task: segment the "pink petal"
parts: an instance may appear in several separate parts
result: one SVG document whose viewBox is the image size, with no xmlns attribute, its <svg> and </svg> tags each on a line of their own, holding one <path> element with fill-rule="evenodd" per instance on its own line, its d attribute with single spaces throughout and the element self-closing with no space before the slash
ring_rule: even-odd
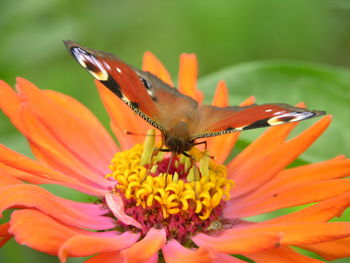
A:
<svg viewBox="0 0 350 263">
<path fill-rule="evenodd" d="M 124 213 L 124 205 L 123 201 L 119 195 L 111 192 L 108 192 L 105 196 L 106 203 L 108 207 L 116 218 L 117 218 L 122 222 L 127 225 L 131 225 L 136 227 L 137 228 L 142 229 L 142 226 L 138 221 Z"/>
</svg>

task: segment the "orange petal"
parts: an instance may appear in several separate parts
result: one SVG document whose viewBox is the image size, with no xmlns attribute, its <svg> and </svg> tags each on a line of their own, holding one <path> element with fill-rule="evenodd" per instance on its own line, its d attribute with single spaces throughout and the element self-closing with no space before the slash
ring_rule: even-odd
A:
<svg viewBox="0 0 350 263">
<path fill-rule="evenodd" d="M 144 139 L 144 136 L 136 136 L 126 135 L 125 131 L 141 134 L 146 134 L 147 130 L 151 129 L 153 127 L 135 113 L 123 102 L 114 94 L 99 82 L 95 81 L 97 87 L 101 97 L 103 103 L 111 119 L 113 131 L 115 134 L 123 150 L 132 147 L 136 143 L 142 143 Z"/>
<path fill-rule="evenodd" d="M 23 105 L 19 111 L 19 116 L 21 117 L 22 121 L 26 128 L 26 133 L 31 135 L 29 137 L 31 148 L 37 159 L 56 170 L 69 175 L 88 185 L 106 189 L 110 187 L 112 183 L 106 179 L 101 176 L 109 172 L 108 167 L 100 167 L 99 171 L 92 165 L 81 160 L 78 156 L 73 153 L 63 144 L 57 140 L 57 138 L 50 133 L 45 125 L 35 116 L 33 114 L 27 105 Z"/>
<path fill-rule="evenodd" d="M 115 224 L 114 220 L 109 217 L 87 214 L 81 211 L 85 204 L 66 200 L 56 196 L 44 189 L 35 185 L 23 184 L 16 185 L 12 185 L 0 187 L 0 214 L 5 210 L 14 207 L 22 207 L 35 208 L 47 215 L 49 215 L 57 220 L 69 225 L 81 228 L 84 228 L 96 230 L 104 230 L 113 228 Z M 99 209 L 98 205 L 95 204 L 93 210 Z"/>
<path fill-rule="evenodd" d="M 235 180 L 246 175 L 247 174 L 243 172 L 253 166 L 266 156 L 277 147 L 281 145 L 291 132 L 298 123 L 291 123 L 282 125 L 270 127 L 259 137 L 255 140 L 240 153 L 229 163 L 227 167 L 229 176 Z"/>
<path fill-rule="evenodd" d="M 18 184 L 22 183 L 22 181 L 13 176 L 7 171 L 6 170 L 4 165 L 2 164 L 0 164 L 0 187 L 3 186 L 7 185 Z"/>
<path fill-rule="evenodd" d="M 28 246 L 36 250 L 53 255 L 57 255 L 60 246 L 69 238 L 75 235 L 87 232 L 82 230 L 64 225 L 36 210 L 30 209 L 24 209 L 20 210 L 17 210 L 12 213 L 9 232 L 13 235 L 17 243 Z"/>
<path fill-rule="evenodd" d="M 51 90 L 43 90 L 42 92 L 56 103 L 59 107 L 64 109 L 71 114 L 68 115 L 78 116 L 84 123 L 88 123 L 90 129 L 95 130 L 94 132 L 98 133 L 99 143 L 102 143 L 108 152 L 114 153 L 118 150 L 111 136 L 100 122 L 93 113 L 89 110 L 82 104 L 76 100 L 71 97 L 61 93 Z"/>
<path fill-rule="evenodd" d="M 96 188 L 87 185 L 80 182 L 74 178 L 67 176 L 42 165 L 41 164 L 22 155 L 11 150 L 0 144 L 0 166 L 12 175 L 19 179 L 29 182 L 34 183 L 50 183 L 64 185 L 92 195 L 104 197 L 106 191 Z"/>
<path fill-rule="evenodd" d="M 264 250 L 274 247 L 280 240 L 280 236 L 279 233 L 271 233 L 267 232 L 263 233 L 259 233 L 259 235 L 248 233 L 240 232 L 240 233 L 220 235 L 221 236 L 211 236 L 201 233 L 196 235 L 191 239 L 200 247 L 209 247 L 216 252 L 230 254 L 241 254 L 258 252 Z"/>
<path fill-rule="evenodd" d="M 271 143 L 272 150 L 267 150 L 266 154 L 259 153 L 264 151 L 265 148 L 256 148 L 256 151 L 251 153 L 253 162 L 248 160 L 244 163 L 235 161 L 233 165 L 229 165 L 230 177 L 234 180 L 239 187 L 234 188 L 233 196 L 231 198 L 244 194 L 260 187 L 273 178 L 284 168 L 299 156 L 304 151 L 321 135 L 331 122 L 331 116 L 325 116 L 312 126 L 297 136 L 287 141 L 276 146 L 276 143 Z M 285 136 L 277 131 L 275 140 L 279 141 Z M 283 127 L 291 124 L 281 125 L 280 131 L 283 131 L 290 127 Z M 254 155 L 260 156 L 259 160 L 254 159 Z M 265 145 L 268 149 L 269 145 Z M 286 135 L 284 132 L 281 133 Z"/>
<path fill-rule="evenodd" d="M 84 262 L 85 263 L 102 263 L 100 262 L 107 263 L 118 263 L 122 262 L 124 263 L 123 258 L 120 254 L 119 252 L 113 252 L 111 253 L 105 253 L 99 254 L 91 258 Z M 157 253 L 152 256 L 152 257 L 145 261 L 139 262 L 142 263 L 158 263 L 158 253 Z"/>
<path fill-rule="evenodd" d="M 165 83 L 172 87 L 174 86 L 169 73 L 160 60 L 152 53 L 148 51 L 144 53 L 143 60 L 142 70 L 153 74 L 163 81 Z"/>
<path fill-rule="evenodd" d="M 246 255 L 249 258 L 257 262 L 279 263 L 283 262 L 284 263 L 323 263 L 323 261 L 322 261 L 305 256 L 295 252 L 295 251 L 288 247 L 283 247 L 270 249 L 258 253 Z"/>
<path fill-rule="evenodd" d="M 152 254 L 154 255 L 152 256 L 148 259 L 142 262 L 143 263 L 156 263 L 160 262 L 158 260 L 158 252 L 154 253 L 156 254 Z"/>
<path fill-rule="evenodd" d="M 66 257 L 83 257 L 90 256 L 97 253 L 105 253 L 117 251 L 130 246 L 136 242 L 140 235 L 129 232 L 124 232 L 123 234 L 113 237 L 96 237 L 80 235 L 73 236 L 64 242 L 59 249 L 59 253 L 58 254 L 61 262 L 66 262 Z"/>
<path fill-rule="evenodd" d="M 12 235 L 8 232 L 10 225 L 9 223 L 3 223 L 5 224 L 0 224 L 0 248 L 9 240 L 11 239 Z"/>
<path fill-rule="evenodd" d="M 4 174 L 10 175 L 11 176 L 19 180 L 18 184 L 19 183 L 23 182 L 22 181 L 34 184 L 58 184 L 65 185 L 65 183 L 63 182 L 58 182 L 57 180 L 58 178 L 51 179 L 50 180 L 48 176 L 44 177 L 38 176 L 18 169 L 8 166 L 3 163 L 0 162 L 0 171 Z M 3 147 L 0 144 L 0 153 L 3 152 L 1 148 Z M 0 158 L 0 160 L 5 160 L 3 159 Z"/>
<path fill-rule="evenodd" d="M 345 177 L 350 175 L 350 159 L 337 158 L 318 163 L 306 165 L 288 169 L 282 171 L 274 178 L 255 191 L 247 197 L 250 200 L 254 199 L 258 196 L 265 194 L 269 192 L 281 192 L 287 189 L 314 182 L 330 179 L 340 178 Z"/>
<path fill-rule="evenodd" d="M 333 240 L 350 236 L 350 223 L 346 222 L 333 222 L 331 223 L 291 223 L 272 225 L 266 225 L 259 223 L 243 227 L 230 229 L 223 231 L 223 233 L 217 237 L 207 237 L 206 239 L 212 242 L 216 241 L 219 242 L 217 245 L 219 249 L 219 244 L 226 247 L 225 241 L 230 242 L 238 236 L 243 235 L 249 235 L 252 241 L 253 242 L 266 233 L 273 235 L 279 235 L 280 239 L 277 245 L 301 245 L 317 243 Z M 247 252 L 242 252 L 242 254 L 247 254 Z"/>
<path fill-rule="evenodd" d="M 214 256 L 212 252 L 208 249 L 203 247 L 201 247 L 197 249 L 189 249 L 185 247 L 182 246 L 178 241 L 174 240 L 169 240 L 171 241 L 167 241 L 166 245 L 162 248 L 163 255 L 166 263 L 184 263 L 182 262 L 190 263 L 209 263 L 213 262 Z"/>
<path fill-rule="evenodd" d="M 162 248 L 166 241 L 166 233 L 164 229 L 158 229 L 152 228 L 141 241 L 138 242 L 128 248 L 121 251 L 121 255 L 123 256 L 124 262 L 132 263 L 136 263 L 145 261 L 151 258 L 155 254 Z"/>
<path fill-rule="evenodd" d="M 19 117 L 16 113 L 20 107 L 21 102 L 16 93 L 12 88 L 12 87 L 2 80 L 0 80 L 0 109 L 9 117 L 11 121 L 17 128 L 19 130 L 23 133 L 24 129 L 22 122 Z"/>
<path fill-rule="evenodd" d="M 80 162 L 97 170 L 101 169 L 103 174 L 108 163 L 117 149 L 112 139 L 95 117 L 83 106 L 78 102 L 73 99 L 55 92 L 45 91 L 41 91 L 31 83 L 23 79 L 19 78 L 17 80 L 20 94 L 16 94 L 9 86 L 1 86 L 1 100 L 2 108 L 16 126 L 28 139 L 42 147 L 59 146 L 72 155 Z M 41 125 L 41 130 L 47 135 L 38 141 L 38 136 L 34 132 L 39 129 L 29 130 L 26 126 L 28 123 L 27 117 L 30 111 L 31 118 Z M 20 116 L 23 111 L 27 112 L 25 116 Z M 95 138 L 99 138 L 98 143 Z M 44 140 L 49 137 L 50 140 Z M 22 123 L 26 120 L 26 124 Z"/>
<path fill-rule="evenodd" d="M 213 263 L 224 263 L 222 262 L 227 263 L 245 263 L 248 261 L 243 261 L 230 255 L 220 253 L 216 253 L 218 254 L 215 254 L 215 261 L 214 259 Z"/>
<path fill-rule="evenodd" d="M 202 102 L 204 97 L 201 91 L 200 92 L 197 88 L 198 64 L 196 56 L 193 54 L 182 54 L 180 57 L 180 63 L 178 79 L 178 87 L 180 92 L 186 95 L 191 97 L 200 103 Z"/>
<path fill-rule="evenodd" d="M 345 159 L 339 157 L 323 162 L 301 166 L 300 167 L 292 168 L 282 171 L 274 178 L 251 193 L 247 195 L 230 200 L 232 206 L 227 206 L 228 208 L 227 212 L 231 209 L 235 210 L 238 206 L 240 207 L 253 205 L 260 200 L 260 201 L 264 202 L 271 197 L 277 201 L 275 197 L 278 193 L 287 192 L 284 194 L 291 192 L 300 187 L 305 189 L 306 185 L 311 184 L 315 185 L 315 183 L 329 179 L 346 177 L 350 175 L 350 159 Z M 244 215 L 235 214 L 239 211 L 234 211 L 228 212 L 236 217 Z M 300 200 L 300 196 L 294 201 Z M 260 209 L 255 213 L 260 213 Z M 303 196 L 308 193 L 304 193 Z M 293 194 L 293 199 L 295 195 Z"/>
<path fill-rule="evenodd" d="M 213 106 L 224 107 L 228 106 L 229 102 L 228 94 L 228 90 L 225 82 L 223 81 L 219 81 L 218 85 L 217 85 L 215 93 L 213 98 L 212 103 Z"/>
<path fill-rule="evenodd" d="M 350 206 L 350 191 L 330 199 L 323 201 L 311 206 L 305 208 L 296 212 L 288 214 L 269 220 L 259 223 L 262 224 L 268 224 L 291 223 L 313 223 L 326 222 L 335 217 L 340 217 L 344 210 Z"/>
<path fill-rule="evenodd" d="M 327 180 L 320 182 L 316 182 L 291 188 L 280 192 L 275 191 L 264 195 L 258 196 L 256 200 L 252 201 L 245 201 L 245 197 L 230 200 L 230 206 L 225 213 L 235 217 L 245 217 L 262 214 L 284 208 L 316 202 L 328 199 L 344 193 L 350 190 L 350 179 L 335 179 L 333 180 Z"/>
<path fill-rule="evenodd" d="M 345 258 L 350 257 L 350 237 L 346 237 L 348 238 L 343 238 L 335 240 L 319 243 L 318 244 L 304 245 L 300 246 L 300 247 L 314 252 L 318 254 L 324 258 L 328 260 L 334 260 L 340 258 Z"/>
<path fill-rule="evenodd" d="M 85 261 L 83 262 L 86 263 L 102 263 L 100 262 L 107 263 L 118 263 L 122 262 L 122 257 L 119 252 L 109 252 L 107 253 L 102 253 L 92 257 Z"/>
<path fill-rule="evenodd" d="M 71 105 L 66 109 L 64 108 L 67 102 L 63 95 L 57 100 L 58 96 L 49 96 L 38 89 L 35 85 L 24 79 L 18 77 L 17 82 L 17 86 L 19 90 L 19 95 L 26 103 L 35 114 L 40 121 L 45 125 L 50 133 L 68 149 L 88 164 L 98 170 L 107 166 L 117 149 L 116 148 L 113 141 L 100 124 L 96 130 L 98 123 L 97 118 L 91 117 L 93 115 L 79 103 L 72 99 L 68 101 Z M 74 107 L 78 108 L 73 111 L 68 111 Z M 85 115 L 80 113 L 85 111 Z M 76 113 L 80 115 L 75 115 Z"/>
<path fill-rule="evenodd" d="M 233 149 L 233 147 L 237 140 L 240 134 L 239 131 L 235 133 L 227 134 L 206 139 L 207 143 L 207 148 L 210 154 L 215 157 L 216 162 L 223 163 L 227 158 Z M 212 104 L 213 106 L 224 107 L 228 106 L 228 93 L 226 85 L 224 81 L 220 81 L 216 89 Z M 240 106 L 245 106 L 250 105 L 254 103 L 254 98 L 250 97 L 242 103 L 241 102 Z"/>
</svg>

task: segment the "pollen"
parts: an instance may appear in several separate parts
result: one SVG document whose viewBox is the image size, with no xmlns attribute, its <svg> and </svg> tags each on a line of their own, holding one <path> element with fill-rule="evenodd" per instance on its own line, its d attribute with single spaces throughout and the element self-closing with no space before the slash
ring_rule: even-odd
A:
<svg viewBox="0 0 350 263">
<path fill-rule="evenodd" d="M 116 153 L 109 167 L 112 172 L 105 177 L 114 178 L 117 183 L 114 190 L 123 198 L 125 205 L 125 212 L 136 219 L 145 227 L 150 224 L 160 224 L 166 227 L 173 237 L 179 237 L 181 230 L 175 223 L 181 223 L 186 229 L 186 223 L 193 225 L 197 222 L 204 228 L 220 217 L 223 201 L 230 199 L 230 191 L 234 185 L 233 181 L 227 178 L 226 167 L 215 163 L 209 156 L 207 152 L 202 152 L 194 148 L 187 153 L 193 157 L 191 158 L 181 155 L 170 156 L 171 154 L 162 152 L 155 149 L 155 141 L 154 130 L 151 129 L 143 145 L 137 144 L 130 149 Z"/>
</svg>

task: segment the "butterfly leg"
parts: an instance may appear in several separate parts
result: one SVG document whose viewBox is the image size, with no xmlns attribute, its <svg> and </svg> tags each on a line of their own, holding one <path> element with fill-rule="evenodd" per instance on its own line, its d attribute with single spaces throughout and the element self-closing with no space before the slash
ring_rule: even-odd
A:
<svg viewBox="0 0 350 263">
<path fill-rule="evenodd" d="M 169 149 L 155 148 L 155 150 L 163 152 L 171 152 L 171 150 Z"/>
<path fill-rule="evenodd" d="M 191 160 L 195 160 L 195 157 L 185 152 L 182 153 L 182 154 L 187 157 L 191 159 Z"/>
<path fill-rule="evenodd" d="M 207 141 L 204 141 L 196 143 L 192 144 L 195 145 L 205 144 L 205 150 L 207 150 Z M 208 158 L 215 159 L 216 159 L 216 157 L 211 155 L 207 155 L 209 154 L 206 155 L 210 157 Z"/>
</svg>

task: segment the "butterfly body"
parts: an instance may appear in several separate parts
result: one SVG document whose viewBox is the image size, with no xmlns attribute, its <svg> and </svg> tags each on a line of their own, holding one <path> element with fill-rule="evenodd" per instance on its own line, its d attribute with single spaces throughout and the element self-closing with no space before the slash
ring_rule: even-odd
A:
<svg viewBox="0 0 350 263">
<path fill-rule="evenodd" d="M 228 133 L 298 121 L 325 114 L 325 112 L 305 109 L 296 107 L 286 104 L 267 104 L 242 107 L 235 106 L 222 108 L 209 105 L 200 105 L 194 99 L 181 93 L 175 88 L 169 86 L 149 72 L 145 72 L 127 64 L 115 56 L 107 53 L 85 48 L 71 41 L 65 41 L 68 50 L 79 63 L 96 79 L 109 89 L 136 113 L 153 126 L 161 131 L 164 145 L 173 153 L 180 154 L 190 150 L 196 144 L 195 139 L 216 136 Z"/>
<path fill-rule="evenodd" d="M 170 130 L 163 133 L 163 141 L 166 147 L 177 154 L 179 154 L 188 151 L 192 148 L 194 144 L 194 140 L 191 140 L 189 130 L 189 124 L 183 121 L 178 121 Z"/>
</svg>

